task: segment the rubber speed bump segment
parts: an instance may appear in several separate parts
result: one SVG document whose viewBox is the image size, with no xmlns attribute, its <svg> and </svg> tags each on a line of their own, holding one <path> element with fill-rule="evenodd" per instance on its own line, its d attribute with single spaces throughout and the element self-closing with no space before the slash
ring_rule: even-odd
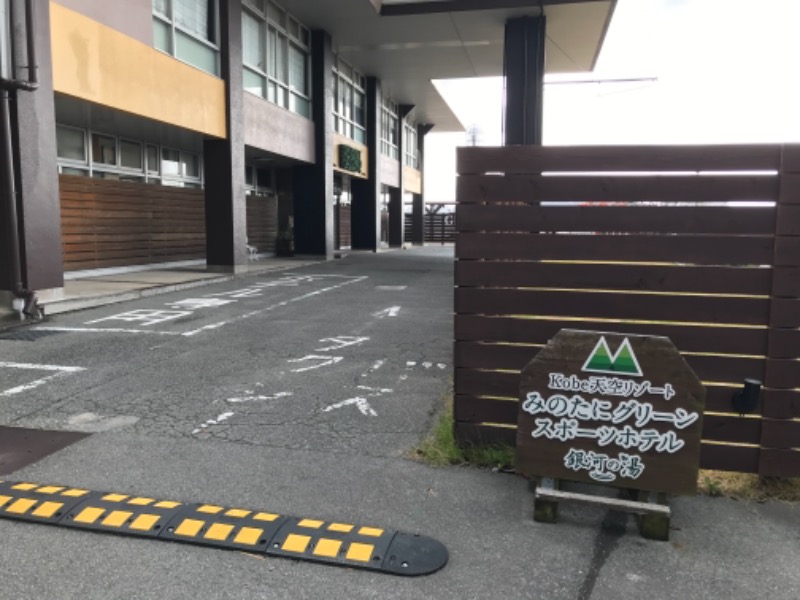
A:
<svg viewBox="0 0 800 600">
<path fill-rule="evenodd" d="M 100 492 L 66 486 L 41 485 L 36 483 L 0 481 L 0 518 L 46 523 L 67 527 L 240 550 L 272 556 L 290 558 L 406 576 L 430 575 L 444 567 L 448 559 L 448 553 L 444 545 L 434 539 L 371 526 L 282 515 L 271 512 L 208 504 L 194 504 L 112 492 Z"/>
<path fill-rule="evenodd" d="M 92 492 L 88 490 L 63 486 L 42 486 L 38 484 L 27 482 L 0 482 L 0 517 L 4 518 L 45 523 L 56 524 L 75 507 L 82 503 Z"/>
</svg>

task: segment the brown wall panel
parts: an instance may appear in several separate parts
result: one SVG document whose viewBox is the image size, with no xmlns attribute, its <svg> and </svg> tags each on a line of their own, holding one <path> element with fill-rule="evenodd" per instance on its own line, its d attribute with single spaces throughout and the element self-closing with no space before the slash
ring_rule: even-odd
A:
<svg viewBox="0 0 800 600">
<path fill-rule="evenodd" d="M 456 249 L 456 259 L 550 260 L 655 262 L 682 263 L 705 265 L 734 265 L 755 266 L 772 264 L 774 253 L 773 239 L 769 237 L 696 236 L 676 235 L 572 235 L 501 233 L 458 233 Z"/>
<path fill-rule="evenodd" d="M 202 191 L 63 175 L 59 178 L 62 209 L 62 242 L 65 259 L 65 271 L 145 264 L 205 258 L 204 200 Z"/>
<path fill-rule="evenodd" d="M 499 289 L 457 288 L 455 294 L 455 312 L 462 314 L 527 315 L 593 318 L 607 318 L 631 320 L 665 321 L 760 325 L 768 319 L 769 301 L 765 299 L 724 297 L 651 295 L 580 292 L 546 291 Z"/>
<path fill-rule="evenodd" d="M 579 263 L 561 264 L 533 262 L 515 262 L 462 260 L 455 264 L 455 284 L 462 287 L 520 287 L 618 290 L 753 295 L 768 295 L 772 280 L 771 269 L 757 268 L 648 265 L 626 264 L 583 264 Z"/>
<path fill-rule="evenodd" d="M 456 183 L 459 205 L 467 205 L 475 203 L 536 203 L 545 201 L 596 202 L 720 202 L 732 200 L 776 200 L 779 192 L 778 178 L 773 176 L 682 176 L 659 178 L 658 185 L 654 186 L 652 176 L 613 177 L 607 176 L 566 176 L 553 177 L 534 175 L 461 175 Z M 720 207 L 723 214 L 735 214 L 737 209 Z"/>
<path fill-rule="evenodd" d="M 517 146 L 490 148 L 457 148 L 457 173 L 462 174 L 567 172 L 601 172 L 663 171 L 670 172 L 779 170 L 781 157 L 781 147 L 776 145 L 725 146 L 721 145 L 699 145 L 695 146 L 605 146 L 575 147 Z"/>
<path fill-rule="evenodd" d="M 761 450 L 759 467 L 758 471 L 761 476 L 770 477 L 800 477 L 800 451 L 792 450 L 783 450 L 766 448 Z"/>
</svg>

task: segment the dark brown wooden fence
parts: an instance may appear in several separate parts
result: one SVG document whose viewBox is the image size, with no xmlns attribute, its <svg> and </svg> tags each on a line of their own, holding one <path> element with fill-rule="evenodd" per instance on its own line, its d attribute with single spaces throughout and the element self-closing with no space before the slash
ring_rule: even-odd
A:
<svg viewBox="0 0 800 600">
<path fill-rule="evenodd" d="M 438 214 L 424 214 L 424 243 L 438 243 L 442 244 L 455 242 L 456 234 L 454 213 L 442 213 Z M 405 241 L 410 244 L 413 240 L 413 228 L 412 215 L 405 215 Z"/>
<path fill-rule="evenodd" d="M 205 257 L 205 211 L 203 191 L 163 186 L 96 179 L 62 174 L 59 178 L 60 190 L 64 263 L 65 271 L 157 263 L 180 260 L 201 259 Z"/>
<path fill-rule="evenodd" d="M 767 476 L 800 476 L 800 210 L 800 146 L 756 146 L 632 147 L 541 147 L 465 148 L 459 150 L 455 306 L 455 432 L 461 441 L 514 442 L 520 370 L 558 330 L 568 328 L 669 336 L 708 389 L 701 464 L 705 468 L 757 473 Z M 746 377 L 761 379 L 765 384 L 756 414 L 739 417 L 731 407 L 731 397 Z"/>
<path fill-rule="evenodd" d="M 276 196 L 264 196 L 248 195 L 247 200 L 246 212 L 247 218 L 247 237 L 249 245 L 256 248 L 257 253 L 275 253 L 278 233 L 278 200 Z"/>
</svg>

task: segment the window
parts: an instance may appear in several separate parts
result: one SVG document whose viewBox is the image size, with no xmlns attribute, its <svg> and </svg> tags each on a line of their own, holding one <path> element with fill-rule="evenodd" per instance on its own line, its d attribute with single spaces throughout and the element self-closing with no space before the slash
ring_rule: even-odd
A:
<svg viewBox="0 0 800 600">
<path fill-rule="evenodd" d="M 59 173 L 89 176 L 94 178 L 133 182 L 142 182 L 187 187 L 203 187 L 202 157 L 196 153 L 161 147 L 156 144 L 130 139 L 121 139 L 115 136 L 57 124 L 56 129 Z"/>
<path fill-rule="evenodd" d="M 261 0 L 245 0 L 242 22 L 244 76 L 244 87 L 246 91 L 265 98 L 271 102 L 307 118 L 311 117 L 310 54 L 310 35 L 307 29 L 286 13 L 284 9 L 274 3 Z"/>
<path fill-rule="evenodd" d="M 248 165 L 245 168 L 245 179 L 246 191 L 248 195 L 256 195 L 260 196 L 271 195 L 274 193 L 274 171 L 270 168 L 259 168 Z"/>
<path fill-rule="evenodd" d="M 87 162 L 84 131 L 79 129 L 70 128 L 59 124 L 56 129 L 57 139 L 57 154 L 58 158 L 83 163 Z"/>
<path fill-rule="evenodd" d="M 399 160 L 398 138 L 398 124 L 399 122 L 397 106 L 385 97 L 382 104 L 381 119 L 381 153 L 392 158 Z"/>
<path fill-rule="evenodd" d="M 5 78 L 11 78 L 9 60 L 10 52 L 9 41 L 10 37 L 9 32 L 10 21 L 8 0 L 0 0 L 0 77 Z"/>
<path fill-rule="evenodd" d="M 112 137 L 94 133 L 92 136 L 92 163 L 101 164 L 117 166 L 116 151 L 116 139 Z"/>
<path fill-rule="evenodd" d="M 419 168 L 418 151 L 418 141 L 416 128 L 413 123 L 406 122 L 404 125 L 404 142 L 403 142 L 405 158 L 405 165 L 418 169 Z"/>
<path fill-rule="evenodd" d="M 217 43 L 217 0 L 153 0 L 154 47 L 190 64 L 215 75 L 219 74 L 219 49 Z"/>
<path fill-rule="evenodd" d="M 159 152 L 157 147 L 149 144 L 146 148 L 146 152 L 147 170 L 148 174 L 160 174 L 160 167 Z"/>
<path fill-rule="evenodd" d="M 342 60 L 337 60 L 334 67 L 334 129 L 342 135 L 361 143 L 366 143 L 366 111 L 365 78 Z"/>
<path fill-rule="evenodd" d="M 143 170 L 142 144 L 124 140 L 120 140 L 120 166 L 127 168 L 134 169 L 139 171 Z"/>
</svg>

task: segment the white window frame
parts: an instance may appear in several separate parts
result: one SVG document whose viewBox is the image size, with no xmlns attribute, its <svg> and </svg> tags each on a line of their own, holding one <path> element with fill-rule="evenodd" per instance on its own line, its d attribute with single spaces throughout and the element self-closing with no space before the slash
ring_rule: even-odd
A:
<svg viewBox="0 0 800 600">
<path fill-rule="evenodd" d="M 153 8 L 152 13 L 153 19 L 169 27 L 170 48 L 168 53 L 158 48 L 159 50 L 186 64 L 205 71 L 203 68 L 193 64 L 181 58 L 176 55 L 176 31 L 191 38 L 196 41 L 204 45 L 213 51 L 215 56 L 215 63 L 214 70 L 211 74 L 218 76 L 220 75 L 220 47 L 218 41 L 220 37 L 219 0 L 207 0 L 212 4 L 211 9 L 214 14 L 214 37 L 215 41 L 211 41 L 175 23 L 174 14 L 174 0 L 169 0 L 169 16 L 157 11 Z"/>
<path fill-rule="evenodd" d="M 381 149 L 381 153 L 396 160 L 400 160 L 399 153 L 399 143 L 398 134 L 403 134 L 400 130 L 400 122 L 398 106 L 385 96 L 382 101 L 380 127 Z M 394 140 L 389 134 L 393 134 Z"/>
<path fill-rule="evenodd" d="M 310 30 L 279 4 L 268 0 L 262 1 L 263 11 L 256 8 L 249 2 L 243 2 L 243 23 L 244 24 L 244 14 L 258 21 L 264 39 L 263 67 L 244 62 L 244 71 L 260 78 L 262 94 L 254 94 L 266 99 L 272 103 L 310 119 L 312 114 L 311 48 L 310 48 Z M 307 84 L 307 91 L 304 92 L 290 84 L 290 50 L 293 47 L 298 50 L 305 56 L 305 80 Z M 277 68 L 278 73 L 271 73 L 270 63 L 273 58 L 270 47 L 270 38 L 274 36 L 276 42 L 276 53 L 280 54 L 280 64 Z M 299 100 L 307 107 L 305 113 L 296 109 L 295 102 Z M 283 19 L 276 20 L 271 13 L 283 14 Z M 285 49 L 283 52 L 278 53 L 277 49 L 281 44 Z M 279 73 L 285 75 L 285 80 L 279 77 Z M 296 30 L 296 34 L 290 32 L 290 29 Z"/>
<path fill-rule="evenodd" d="M 336 132 L 362 144 L 366 143 L 367 100 L 366 89 L 366 78 L 349 64 L 338 57 L 334 62 L 333 69 L 334 87 L 333 116 L 333 127 Z M 350 117 L 340 111 L 339 91 L 344 86 L 350 90 L 349 107 Z M 361 94 L 363 101 L 363 123 L 356 121 L 356 94 Z"/>
</svg>

